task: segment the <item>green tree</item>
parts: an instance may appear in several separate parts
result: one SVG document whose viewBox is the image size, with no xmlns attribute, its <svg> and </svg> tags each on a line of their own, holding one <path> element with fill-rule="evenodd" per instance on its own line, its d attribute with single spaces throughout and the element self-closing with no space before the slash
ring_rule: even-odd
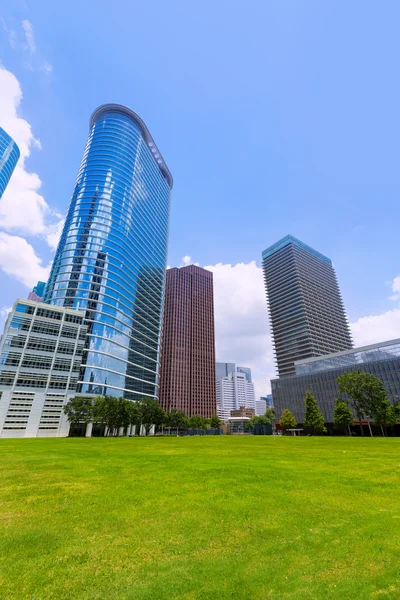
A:
<svg viewBox="0 0 400 600">
<path fill-rule="evenodd" d="M 220 428 L 223 424 L 223 422 L 218 416 L 215 412 L 211 417 L 210 421 L 210 425 L 212 429 L 220 429 Z"/>
<path fill-rule="evenodd" d="M 367 416 L 373 417 L 382 413 L 387 400 L 387 394 L 385 389 L 381 380 L 369 373 L 358 370 L 354 371 L 346 372 L 337 378 L 339 392 L 347 394 L 351 408 L 356 415 L 359 421 L 362 435 L 364 435 L 362 424 L 363 419 Z"/>
<path fill-rule="evenodd" d="M 93 421 L 93 416 L 94 403 L 92 398 L 83 396 L 77 396 L 72 398 L 65 404 L 64 408 L 64 412 L 66 415 L 70 424 L 75 424 L 82 423 L 87 424 Z"/>
<path fill-rule="evenodd" d="M 373 423 L 381 427 L 382 434 L 385 435 L 385 431 L 388 426 L 393 426 L 396 422 L 396 415 L 394 410 L 392 406 L 387 398 L 381 400 L 381 403 L 375 407 L 371 414 Z"/>
<path fill-rule="evenodd" d="M 188 420 L 188 424 L 190 429 L 204 429 L 204 431 L 207 427 L 206 419 L 204 418 L 200 415 L 192 415 Z"/>
<path fill-rule="evenodd" d="M 309 389 L 306 393 L 305 400 L 304 400 L 306 408 L 305 415 L 303 423 L 305 427 L 308 427 L 312 429 L 313 434 L 316 432 L 324 433 L 327 431 L 324 424 L 324 418 L 311 391 Z"/>
<path fill-rule="evenodd" d="M 294 416 L 289 409 L 285 409 L 282 414 L 279 423 L 284 431 L 285 431 L 290 428 L 295 428 L 297 424 L 296 418 Z"/>
<path fill-rule="evenodd" d="M 179 429 L 184 429 L 187 425 L 187 419 L 184 411 L 178 410 L 173 408 L 167 413 L 166 418 L 166 426 L 172 429 L 175 429 L 177 435 Z"/>
<path fill-rule="evenodd" d="M 117 431 L 116 431 L 121 425 L 120 409 L 119 398 L 107 395 L 105 396 L 100 396 L 95 399 L 94 408 L 94 417 L 96 421 L 105 424 L 107 435 L 115 435 Z"/>
<path fill-rule="evenodd" d="M 400 423 L 400 401 L 396 401 L 392 406 L 393 415 L 394 423 Z"/>
<path fill-rule="evenodd" d="M 135 432 L 137 436 L 139 433 L 141 422 L 141 414 L 140 403 L 137 401 L 127 401 L 129 404 L 128 408 L 129 416 L 129 426 L 135 426 Z"/>
<path fill-rule="evenodd" d="M 275 408 L 273 407 L 268 407 L 266 410 L 265 415 L 263 415 L 267 418 L 267 422 L 272 425 L 274 425 L 276 420 L 276 415 Z"/>
<path fill-rule="evenodd" d="M 334 424 L 339 427 L 342 426 L 347 427 L 349 434 L 350 432 L 350 427 L 354 422 L 354 417 L 352 412 L 347 403 L 341 398 L 335 398 L 334 415 Z"/>
<path fill-rule="evenodd" d="M 122 427 L 129 432 L 129 428 L 131 424 L 131 406 L 132 402 L 124 398 L 118 398 L 118 427 Z"/>
<path fill-rule="evenodd" d="M 147 436 L 152 425 L 158 426 L 162 425 L 165 420 L 165 412 L 156 399 L 149 397 L 144 397 L 138 401 L 139 403 L 140 417 L 141 423 L 145 428 L 146 434 Z"/>
</svg>

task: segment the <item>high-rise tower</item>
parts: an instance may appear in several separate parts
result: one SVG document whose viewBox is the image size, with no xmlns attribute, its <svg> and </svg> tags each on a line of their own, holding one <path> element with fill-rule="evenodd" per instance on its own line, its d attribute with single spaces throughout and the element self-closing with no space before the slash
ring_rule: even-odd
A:
<svg viewBox="0 0 400 600">
<path fill-rule="evenodd" d="M 45 302 L 55 305 L 79 309 L 84 312 L 88 333 L 80 374 L 78 391 L 82 393 L 110 394 L 136 400 L 144 395 L 156 396 L 159 355 L 159 344 L 167 249 L 169 214 L 172 177 L 145 124 L 137 114 L 124 106 L 109 104 L 98 108 L 91 117 L 89 135 L 71 200 L 70 206 L 45 293 Z"/>
<path fill-rule="evenodd" d="M 160 386 L 159 395 L 162 406 L 168 410 L 172 408 L 182 410 L 189 416 L 198 414 L 204 417 L 211 417 L 216 411 L 216 386 L 213 287 L 213 273 L 192 264 L 186 267 L 169 269 L 167 272 L 165 298 L 161 360 Z"/>
<path fill-rule="evenodd" d="M 279 377 L 295 374 L 295 361 L 353 348 L 349 327 L 335 273 L 331 260 L 292 236 L 288 235 L 262 252 L 264 274 Z"/>
<path fill-rule="evenodd" d="M 11 137 L 0 127 L 0 198 L 1 198 L 6 188 L 20 156 L 20 151 L 17 145 Z"/>
</svg>

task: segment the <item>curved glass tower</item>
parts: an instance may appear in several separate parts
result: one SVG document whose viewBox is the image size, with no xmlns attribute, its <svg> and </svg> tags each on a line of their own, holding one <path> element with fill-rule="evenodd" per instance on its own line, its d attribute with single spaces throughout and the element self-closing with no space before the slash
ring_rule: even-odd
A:
<svg viewBox="0 0 400 600">
<path fill-rule="evenodd" d="M 172 177 L 145 124 L 134 112 L 120 105 L 109 104 L 99 107 L 91 117 L 89 135 L 73 193 L 66 221 L 46 289 L 45 302 L 56 305 L 84 310 L 88 334 L 80 375 L 79 391 L 83 393 L 106 394 L 136 399 L 144 395 L 155 396 L 157 391 L 160 329 L 167 253 L 170 198 Z"/>
<path fill-rule="evenodd" d="M 1 198 L 6 188 L 20 156 L 20 151 L 17 145 L 11 137 L 0 127 L 0 198 Z"/>
</svg>

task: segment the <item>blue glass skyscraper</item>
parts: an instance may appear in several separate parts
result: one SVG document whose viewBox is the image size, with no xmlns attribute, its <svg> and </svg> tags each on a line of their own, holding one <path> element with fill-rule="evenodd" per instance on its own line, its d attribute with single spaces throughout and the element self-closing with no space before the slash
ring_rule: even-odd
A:
<svg viewBox="0 0 400 600">
<path fill-rule="evenodd" d="M 88 331 L 78 390 L 83 393 L 108 394 L 136 399 L 144 395 L 156 396 L 159 355 L 159 342 L 167 251 L 170 200 L 172 177 L 145 124 L 132 110 L 119 105 L 110 104 L 99 107 L 91 117 L 89 135 L 73 193 L 67 217 L 46 289 L 45 301 L 54 305 L 77 308 L 84 311 Z"/>
<path fill-rule="evenodd" d="M 6 188 L 20 156 L 20 151 L 17 145 L 11 137 L 0 127 L 0 198 L 1 198 Z"/>
</svg>

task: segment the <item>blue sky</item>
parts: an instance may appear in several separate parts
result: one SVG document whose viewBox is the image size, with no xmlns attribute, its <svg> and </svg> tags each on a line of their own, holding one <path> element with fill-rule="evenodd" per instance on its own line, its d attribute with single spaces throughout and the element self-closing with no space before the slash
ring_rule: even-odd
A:
<svg viewBox="0 0 400 600">
<path fill-rule="evenodd" d="M 87 1 L 52 2 L 19 0 L 0 8 L 0 65 L 17 78 L 23 95 L 17 114 L 29 123 L 42 148 L 32 143 L 25 171 L 37 174 L 42 183 L 39 191 L 50 208 L 45 221 L 54 225 L 66 210 L 85 143 L 91 111 L 104 102 L 119 102 L 133 108 L 146 122 L 174 177 L 168 264 L 179 265 L 185 255 L 204 266 L 215 266 L 218 351 L 220 360 L 253 361 L 261 379 L 263 360 L 272 365 L 269 334 L 266 330 L 267 314 L 259 270 L 261 251 L 289 232 L 332 258 L 357 343 L 370 342 L 379 332 L 384 338 L 400 336 L 398 300 L 400 266 L 398 235 L 400 211 L 399 194 L 400 85 L 398 75 L 400 3 L 396 2 L 309 0 L 189 2 Z M 26 238 L 45 270 L 53 255 L 43 227 L 34 233 L 3 218 L 3 232 Z M 28 289 L 11 271 L 4 273 L 4 257 L 0 278 L 0 306 L 9 306 L 17 295 L 26 296 Z M 258 323 L 265 337 L 252 345 L 250 332 Z M 226 356 L 232 336 L 237 340 L 236 356 Z M 261 289 L 255 307 L 247 289 Z M 232 290 L 236 292 L 238 306 L 232 308 Z M 239 262 L 248 267 L 234 269 Z M 264 354 L 257 349 L 269 345 Z"/>
</svg>

